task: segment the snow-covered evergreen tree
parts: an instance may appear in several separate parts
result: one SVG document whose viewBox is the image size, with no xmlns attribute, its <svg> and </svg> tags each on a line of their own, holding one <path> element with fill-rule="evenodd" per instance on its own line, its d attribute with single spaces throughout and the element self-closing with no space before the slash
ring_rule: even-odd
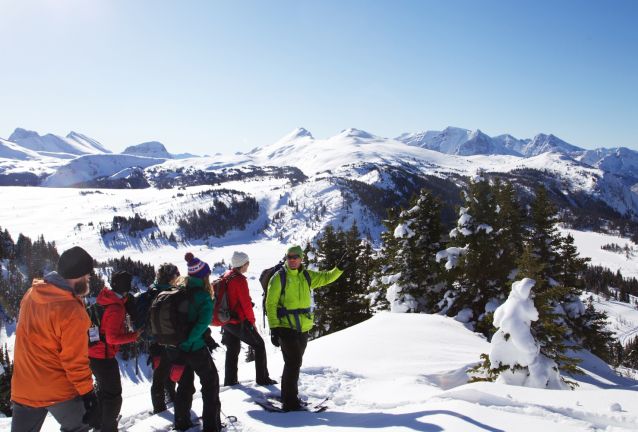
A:
<svg viewBox="0 0 638 432">
<path fill-rule="evenodd" d="M 560 389 L 569 388 L 561 378 L 557 364 L 551 359 L 541 353 L 540 346 L 535 339 L 531 330 L 531 323 L 539 320 L 539 315 L 530 296 L 535 281 L 527 277 L 512 284 L 512 289 L 508 298 L 494 313 L 494 326 L 498 329 L 492 337 L 489 356 L 489 362 L 492 375 L 497 377 L 495 382 L 507 384 L 539 388 Z"/>
<path fill-rule="evenodd" d="M 381 272 L 382 272 L 380 288 L 392 312 L 435 312 L 445 285 L 442 276 L 442 266 L 435 260 L 436 252 L 441 248 L 440 203 L 429 191 L 423 190 L 410 202 L 410 208 L 391 214 L 386 223 L 389 231 L 383 235 L 384 245 Z"/>
<path fill-rule="evenodd" d="M 488 314 L 504 300 L 506 287 L 505 282 L 511 269 L 504 267 L 501 262 L 503 255 L 499 232 L 495 229 L 498 223 L 497 202 L 495 188 L 485 179 L 480 177 L 471 182 L 465 196 L 464 207 L 460 208 L 457 226 L 450 233 L 450 241 L 446 250 L 440 251 L 437 255 L 437 261 L 446 260 L 446 268 L 452 281 L 451 288 L 440 305 L 443 312 L 463 322 L 474 325 L 489 318 Z"/>
</svg>

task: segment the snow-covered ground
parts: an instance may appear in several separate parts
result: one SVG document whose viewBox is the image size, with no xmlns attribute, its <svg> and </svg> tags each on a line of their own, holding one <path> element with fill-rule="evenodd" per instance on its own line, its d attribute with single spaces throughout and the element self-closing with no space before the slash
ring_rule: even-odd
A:
<svg viewBox="0 0 638 432">
<path fill-rule="evenodd" d="M 467 383 L 467 370 L 489 346 L 483 338 L 469 331 L 459 322 L 441 316 L 381 313 L 366 322 L 310 343 L 305 356 L 300 381 L 300 393 L 311 401 L 330 396 L 328 411 L 321 413 L 297 412 L 284 414 L 264 412 L 253 400 L 278 390 L 279 386 L 259 387 L 254 384 L 254 367 L 252 363 L 240 363 L 240 385 L 231 388 L 223 387 L 220 395 L 224 415 L 237 416 L 238 422 L 228 427 L 228 431 L 277 431 L 290 430 L 353 431 L 367 429 L 390 431 L 583 431 L 625 431 L 638 429 L 638 410 L 635 399 L 638 382 L 618 377 L 601 361 L 591 356 L 585 358 L 583 365 L 588 374 L 578 379 L 580 386 L 576 391 L 553 391 L 487 383 Z M 140 377 L 135 375 L 133 364 L 123 365 L 124 389 L 121 428 L 128 431 L 168 431 L 171 427 L 171 411 L 151 416 L 148 370 L 141 368 Z M 283 364 L 278 348 L 268 347 L 271 376 L 279 377 Z M 201 415 L 201 397 L 196 393 L 192 416 Z M 223 364 L 224 352 L 222 347 L 213 356 L 219 369 Z M 52 418 L 48 418 L 42 430 L 53 431 L 59 428 Z M 9 430 L 9 419 L 0 419 L 0 429 Z"/>
<path fill-rule="evenodd" d="M 623 276 L 627 278 L 632 277 L 638 278 L 638 246 L 629 239 L 617 236 L 593 232 L 586 232 L 569 229 L 559 229 L 562 235 L 571 234 L 574 238 L 574 242 L 578 250 L 582 257 L 587 257 L 591 259 L 591 264 L 606 267 L 615 272 L 619 270 Z M 601 249 L 602 246 L 608 244 L 616 244 L 622 247 L 626 245 L 633 249 L 635 253 L 628 257 L 623 253 L 619 253 Z"/>
</svg>

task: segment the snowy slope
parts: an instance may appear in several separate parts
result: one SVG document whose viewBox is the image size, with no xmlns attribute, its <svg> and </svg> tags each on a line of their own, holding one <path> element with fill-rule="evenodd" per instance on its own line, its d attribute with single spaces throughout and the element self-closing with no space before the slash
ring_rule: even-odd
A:
<svg viewBox="0 0 638 432">
<path fill-rule="evenodd" d="M 599 168 L 603 170 L 632 178 L 638 182 L 638 152 L 630 149 L 621 147 L 614 149 L 604 149 L 590 150 L 583 153 L 578 159 L 585 163 Z"/>
<path fill-rule="evenodd" d="M 17 144 L 0 138 L 0 158 L 16 160 L 31 160 L 40 158 L 39 154 L 27 148 L 25 148 Z"/>
<path fill-rule="evenodd" d="M 569 229 L 559 229 L 562 235 L 571 234 L 574 238 L 574 242 L 582 257 L 586 257 L 591 259 L 590 264 L 602 266 L 608 268 L 614 272 L 620 271 L 624 277 L 633 277 L 638 278 L 638 253 L 628 257 L 624 254 L 601 249 L 601 246 L 614 243 L 623 247 L 627 245 L 638 252 L 638 246 L 629 239 L 617 236 L 587 231 L 580 231 Z"/>
<path fill-rule="evenodd" d="M 100 177 L 108 177 L 116 175 L 122 170 L 126 170 L 132 167 L 139 167 L 144 168 L 161 163 L 164 159 L 151 158 L 147 157 L 128 155 L 98 154 L 100 155 L 85 155 L 72 160 L 60 168 L 53 174 L 44 181 L 43 186 L 52 187 L 65 187 Z"/>
<path fill-rule="evenodd" d="M 309 343 L 300 377 L 301 396 L 311 401 L 329 396 L 328 411 L 319 414 L 305 413 L 266 413 L 251 400 L 279 390 L 279 385 L 264 388 L 254 385 L 254 364 L 240 363 L 240 385 L 231 388 L 223 387 L 220 396 L 224 416 L 235 415 L 239 421 L 226 430 L 265 432 L 291 430 L 336 431 L 357 431 L 367 429 L 390 431 L 477 431 L 566 432 L 590 430 L 627 431 L 638 429 L 638 410 L 635 403 L 636 382 L 612 376 L 596 358 L 585 358 L 588 374 L 582 377 L 580 387 L 574 391 L 552 391 L 486 383 L 467 384 L 466 369 L 475 363 L 478 355 L 488 349 L 487 342 L 450 318 L 426 315 L 382 313 L 361 324 Z M 150 415 L 148 371 L 142 367 L 139 376 L 134 375 L 134 364 L 123 364 L 124 388 L 121 429 L 125 431 L 170 431 L 173 410 L 154 416 Z M 278 378 L 282 365 L 280 350 L 268 345 L 268 358 L 271 375 Z M 223 381 L 223 348 L 213 355 Z M 46 420 L 43 431 L 59 430 L 51 417 Z M 201 395 L 196 391 L 193 412 L 201 413 Z M 0 419 L 0 427 L 8 429 L 8 420 Z"/>
</svg>

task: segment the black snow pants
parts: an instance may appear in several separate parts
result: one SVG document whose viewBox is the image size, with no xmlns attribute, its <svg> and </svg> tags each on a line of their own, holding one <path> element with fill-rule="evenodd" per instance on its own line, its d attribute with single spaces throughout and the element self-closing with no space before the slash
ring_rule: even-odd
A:
<svg viewBox="0 0 638 432">
<path fill-rule="evenodd" d="M 285 328 L 279 329 L 281 349 L 284 361 L 284 366 L 281 385 L 281 393 L 284 409 L 293 410 L 299 408 L 298 393 L 298 381 L 304 353 L 308 342 L 308 332 L 300 333 L 294 330 Z"/>
<path fill-rule="evenodd" d="M 267 367 L 267 356 L 264 341 L 253 324 L 246 320 L 240 324 L 228 324 L 223 326 L 223 331 L 222 342 L 227 348 L 225 360 L 225 373 L 224 386 L 238 384 L 238 359 L 242 341 L 253 348 L 255 352 L 255 380 L 258 385 L 266 385 L 270 379 Z"/>
<path fill-rule="evenodd" d="M 94 358 L 90 358 L 90 367 L 94 376 L 96 377 L 97 389 L 97 396 L 99 403 L 99 407 L 101 414 L 101 426 L 99 429 L 103 432 L 117 432 L 118 418 L 122 403 L 122 389 L 118 361 L 114 358 L 100 359 Z"/>
<path fill-rule="evenodd" d="M 150 355 L 154 357 L 158 356 L 160 359 L 159 365 L 153 370 L 153 376 L 151 390 L 151 396 L 154 413 L 165 411 L 167 409 L 166 402 L 166 396 L 173 403 L 175 399 L 175 384 L 169 378 L 171 365 L 171 361 L 167 353 L 166 349 L 158 345 L 151 346 Z"/>
<path fill-rule="evenodd" d="M 179 361 L 184 362 L 185 368 L 181 378 L 178 383 L 174 405 L 176 429 L 186 429 L 191 422 L 190 417 L 193 395 L 195 391 L 194 374 L 199 377 L 203 402 L 202 425 L 202 432 L 221 432 L 221 405 L 219 397 L 219 380 L 218 373 L 208 349 L 204 347 L 194 352 L 179 352 Z"/>
</svg>

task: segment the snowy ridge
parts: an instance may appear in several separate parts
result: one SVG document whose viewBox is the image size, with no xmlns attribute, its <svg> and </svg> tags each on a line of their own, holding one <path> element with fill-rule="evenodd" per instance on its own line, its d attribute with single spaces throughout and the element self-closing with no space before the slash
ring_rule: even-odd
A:
<svg viewBox="0 0 638 432">
<path fill-rule="evenodd" d="M 24 147 L 37 152 L 45 152 L 51 154 L 60 153 L 77 155 L 111 153 L 96 141 L 81 134 L 74 132 L 69 133 L 66 137 L 62 137 L 51 134 L 47 134 L 41 137 L 37 132 L 26 130 L 18 127 L 11 135 L 8 140 L 18 144 Z"/>
</svg>

